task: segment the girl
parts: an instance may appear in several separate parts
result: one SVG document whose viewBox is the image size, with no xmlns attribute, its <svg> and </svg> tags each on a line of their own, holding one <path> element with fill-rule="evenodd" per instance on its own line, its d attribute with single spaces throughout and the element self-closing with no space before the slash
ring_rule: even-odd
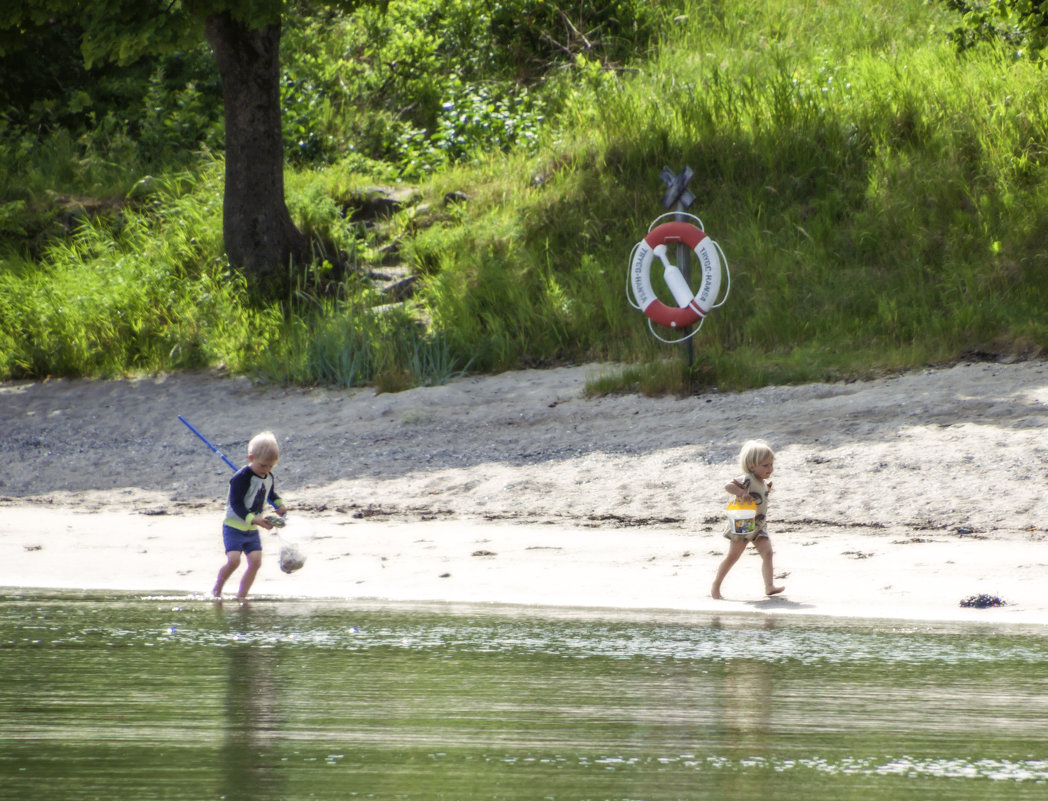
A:
<svg viewBox="0 0 1048 801">
<path fill-rule="evenodd" d="M 757 508 L 754 530 L 747 534 L 736 534 L 730 528 L 723 533 L 730 541 L 728 551 L 717 571 L 711 590 L 712 599 L 722 599 L 721 584 L 728 572 L 743 553 L 747 542 L 751 542 L 762 558 L 762 573 L 766 595 L 771 596 L 783 592 L 785 587 L 773 584 L 773 551 L 765 525 L 771 484 L 768 480 L 774 469 L 774 452 L 768 444 L 759 440 L 751 440 L 743 444 L 738 461 L 744 474 L 725 485 L 725 490 L 743 501 L 755 502 Z"/>
</svg>

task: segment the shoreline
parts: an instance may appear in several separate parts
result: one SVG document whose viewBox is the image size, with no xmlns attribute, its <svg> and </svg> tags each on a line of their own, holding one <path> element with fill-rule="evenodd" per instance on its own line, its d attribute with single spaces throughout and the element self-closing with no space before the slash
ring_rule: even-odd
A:
<svg viewBox="0 0 1048 801">
<path fill-rule="evenodd" d="M 490 609 L 529 608 L 537 614 L 633 616 L 640 615 L 719 614 L 907 623 L 1035 626 L 1048 634 L 1048 601 L 1042 600 L 1041 559 L 1048 561 L 1048 544 L 936 537 L 907 545 L 888 536 L 831 530 L 790 538 L 778 536 L 776 568 L 787 588 L 781 596 L 762 596 L 759 557 L 749 549 L 724 582 L 725 601 L 709 598 L 709 586 L 723 552 L 716 534 L 695 535 L 659 527 L 643 531 L 525 525 L 472 520 L 395 522 L 346 521 L 338 515 L 292 515 L 283 535 L 304 549 L 307 564 L 291 575 L 278 567 L 279 538 L 263 533 L 263 564 L 248 601 L 306 601 L 389 605 L 436 604 Z M 0 539 L 0 585 L 9 594 L 60 590 L 126 592 L 212 601 L 207 593 L 223 560 L 214 512 L 156 517 L 112 509 L 103 514 L 6 506 L 4 519 L 18 527 L 18 534 Z M 960 607 L 960 600 L 983 593 L 1001 597 L 1007 605 L 981 609 Z M 239 571 L 230 580 L 223 602 L 233 603 Z M 1031 562 L 1026 569 L 1013 564 L 1018 553 Z M 848 549 L 841 552 L 839 537 L 848 536 Z"/>
<path fill-rule="evenodd" d="M 303 570 L 287 576 L 278 569 L 276 539 L 263 534 L 264 560 L 252 597 L 405 603 L 506 604 L 540 609 L 675 610 L 685 613 L 733 613 L 1048 626 L 1048 530 L 1040 514 L 1048 505 L 1048 451 L 1042 441 L 1048 418 L 1048 362 L 962 364 L 866 381 L 779 387 L 681 398 L 585 397 L 585 382 L 614 366 L 589 365 L 461 378 L 445 385 L 398 392 L 266 387 L 215 373 L 188 373 L 109 381 L 0 382 L 0 421 L 8 469 L 0 474 L 0 587 L 207 594 L 222 562 L 220 528 L 230 470 L 177 420 L 183 414 L 229 457 L 241 462 L 248 438 L 265 427 L 276 432 L 283 451 L 274 475 L 291 511 L 285 537 L 296 537 L 308 556 Z M 719 535 L 739 446 L 750 437 L 768 440 L 777 452 L 769 524 L 782 596 L 764 598 L 758 558 L 749 547 L 724 584 L 725 602 L 709 598 L 710 583 L 728 542 Z M 968 610 L 960 601 L 981 594 L 1001 597 L 1007 606 Z M 225 586 L 235 594 L 239 572 Z"/>
</svg>

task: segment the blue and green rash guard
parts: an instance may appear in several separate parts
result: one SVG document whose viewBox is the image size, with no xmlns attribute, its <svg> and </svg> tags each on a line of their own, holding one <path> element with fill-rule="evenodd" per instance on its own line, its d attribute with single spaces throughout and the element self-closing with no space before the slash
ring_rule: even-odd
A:
<svg viewBox="0 0 1048 801">
<path fill-rule="evenodd" d="M 258 528 L 252 521 L 264 511 L 266 500 L 271 501 L 277 508 L 284 506 L 284 501 L 276 494 L 274 477 L 271 471 L 264 479 L 253 472 L 249 466 L 245 466 L 235 473 L 231 480 L 226 514 L 225 525 L 247 532 Z"/>
</svg>

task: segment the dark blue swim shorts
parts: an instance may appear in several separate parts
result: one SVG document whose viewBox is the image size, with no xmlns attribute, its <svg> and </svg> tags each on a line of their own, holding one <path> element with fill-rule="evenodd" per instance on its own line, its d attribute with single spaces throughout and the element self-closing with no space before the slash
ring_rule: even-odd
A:
<svg viewBox="0 0 1048 801">
<path fill-rule="evenodd" d="M 256 550 L 262 550 L 261 538 L 257 529 L 248 531 L 239 530 L 228 525 L 223 525 L 222 533 L 226 552 L 233 551 L 240 551 L 246 554 Z"/>
</svg>

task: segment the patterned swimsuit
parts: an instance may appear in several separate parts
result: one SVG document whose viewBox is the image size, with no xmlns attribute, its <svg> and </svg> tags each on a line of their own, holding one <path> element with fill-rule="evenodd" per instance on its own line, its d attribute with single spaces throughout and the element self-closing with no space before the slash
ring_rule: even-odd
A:
<svg viewBox="0 0 1048 801">
<path fill-rule="evenodd" d="M 740 477 L 733 480 L 736 485 L 750 494 L 756 502 L 757 508 L 754 531 L 747 534 L 736 534 L 732 531 L 730 521 L 722 536 L 733 541 L 742 541 L 753 542 L 759 537 L 768 537 L 766 526 L 766 520 L 771 483 L 766 484 L 751 474 L 747 473 Z"/>
</svg>

